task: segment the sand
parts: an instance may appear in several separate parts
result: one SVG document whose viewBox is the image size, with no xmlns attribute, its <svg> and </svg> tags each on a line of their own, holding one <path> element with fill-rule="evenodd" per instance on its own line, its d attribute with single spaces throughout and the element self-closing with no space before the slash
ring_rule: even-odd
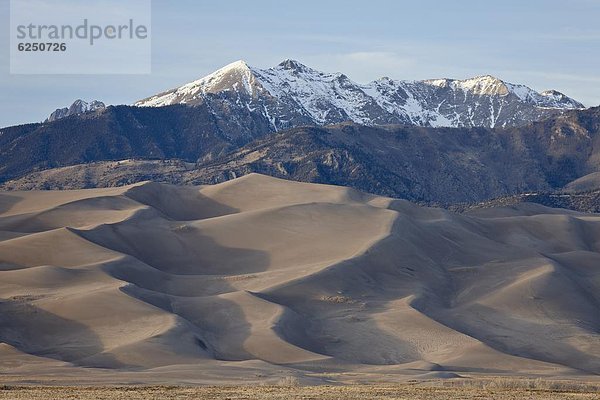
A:
<svg viewBox="0 0 600 400">
<path fill-rule="evenodd" d="M 119 188 L 59 191 L 0 192 L 0 383 L 69 385 L 138 384 L 271 384 L 291 376 L 301 384 L 401 381 L 489 376 L 518 376 L 594 380 L 600 372 L 600 216 L 553 209 L 531 204 L 501 209 L 486 209 L 466 215 L 365 194 L 343 187 L 291 182 L 255 174 L 213 186 L 179 187 L 148 182 Z"/>
</svg>

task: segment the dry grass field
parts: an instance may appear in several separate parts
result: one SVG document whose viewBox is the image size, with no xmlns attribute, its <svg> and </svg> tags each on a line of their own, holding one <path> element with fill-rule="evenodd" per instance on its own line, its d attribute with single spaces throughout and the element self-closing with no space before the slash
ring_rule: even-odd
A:
<svg viewBox="0 0 600 400">
<path fill-rule="evenodd" d="M 402 399 L 425 400 L 434 399 L 439 400 L 462 399 L 543 399 L 547 400 L 560 399 L 600 399 L 599 386 L 589 384 L 563 383 L 528 380 L 492 380 L 474 382 L 414 384 L 386 385 L 307 386 L 208 386 L 186 387 L 153 386 L 139 387 L 51 387 L 29 386 L 0 386 L 0 399 L 21 400 L 79 399 L 108 400 L 161 400 L 176 399 L 180 400 L 203 399 L 219 400 L 263 399 L 276 400 L 300 399 L 304 400 L 313 399 L 342 399 L 346 400 L 359 399 L 376 399 L 397 400 Z"/>
</svg>

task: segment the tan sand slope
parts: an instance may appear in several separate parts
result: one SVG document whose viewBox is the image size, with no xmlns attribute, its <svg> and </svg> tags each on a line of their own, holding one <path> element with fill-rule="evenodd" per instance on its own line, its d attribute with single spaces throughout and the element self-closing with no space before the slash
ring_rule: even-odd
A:
<svg viewBox="0 0 600 400">
<path fill-rule="evenodd" d="M 600 375 L 600 216 L 561 211 L 528 204 L 515 209 L 486 209 L 468 216 L 364 194 L 348 188 L 291 182 L 254 174 L 215 186 L 182 187 L 145 183 L 120 188 L 54 192 L 0 192 L 0 342 L 0 372 L 7 374 L 83 374 L 89 382 L 91 369 L 105 382 L 107 371 L 142 374 L 131 379 L 143 381 L 150 376 L 186 377 L 190 382 L 211 372 L 211 379 L 287 371 L 307 375 L 318 373 L 355 373 L 370 376 L 397 374 L 432 376 L 454 374 Z"/>
</svg>

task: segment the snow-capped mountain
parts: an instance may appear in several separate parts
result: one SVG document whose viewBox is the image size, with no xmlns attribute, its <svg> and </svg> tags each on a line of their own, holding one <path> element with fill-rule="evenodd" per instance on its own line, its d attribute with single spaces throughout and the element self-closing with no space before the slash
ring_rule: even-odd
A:
<svg viewBox="0 0 600 400">
<path fill-rule="evenodd" d="M 396 123 L 426 126 L 466 127 L 475 126 L 493 127 L 522 125 L 566 110 L 585 108 L 582 104 L 557 91 L 551 90 L 539 93 L 526 86 L 509 83 L 488 75 L 463 80 L 441 79 L 418 81 L 395 80 L 385 77 L 366 84 L 357 84 L 342 73 L 325 73 L 313 69 L 293 60 L 286 60 L 273 68 L 263 69 L 253 68 L 243 61 L 234 62 L 205 77 L 182 86 L 136 102 L 135 106 L 158 107 L 176 104 L 207 105 L 218 119 L 227 119 L 229 123 L 246 123 L 264 125 L 275 131 L 305 124 L 325 125 L 349 121 L 367 125 L 391 124 Z"/>
<path fill-rule="evenodd" d="M 46 120 L 46 122 L 54 121 L 63 118 L 73 115 L 83 114 L 83 113 L 95 111 L 99 109 L 103 109 L 106 107 L 104 103 L 100 101 L 95 100 L 88 102 L 78 99 L 71 104 L 71 106 L 57 109 L 53 112 L 50 115 Z"/>
</svg>

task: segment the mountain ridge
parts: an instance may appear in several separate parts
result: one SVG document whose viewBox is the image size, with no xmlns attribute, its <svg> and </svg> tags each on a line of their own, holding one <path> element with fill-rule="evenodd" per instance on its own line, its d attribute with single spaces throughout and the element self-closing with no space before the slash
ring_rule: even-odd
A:
<svg viewBox="0 0 600 400">
<path fill-rule="evenodd" d="M 531 192 L 552 193 L 575 181 L 577 189 L 595 189 L 600 163 L 600 107 L 569 113 L 522 127 L 504 128 L 432 128 L 396 125 L 373 127 L 347 123 L 323 127 L 307 126 L 262 136 L 244 143 L 232 141 L 230 137 L 218 133 L 210 118 L 200 127 L 196 121 L 206 118 L 201 108 L 176 105 L 154 109 L 130 107 L 109 108 L 114 115 L 99 121 L 92 115 L 86 116 L 87 124 L 62 137 L 59 130 L 42 126 L 27 135 L 32 144 L 39 143 L 46 134 L 79 143 L 68 136 L 98 131 L 99 139 L 69 153 L 73 157 L 65 158 L 59 145 L 49 158 L 58 169 L 40 159 L 35 171 L 31 171 L 32 155 L 19 155 L 11 168 L 18 177 L 11 179 L 4 178 L 3 188 L 12 190 L 43 189 L 71 189 L 116 186 L 147 180 L 177 184 L 205 184 L 222 182 L 254 172 L 297 181 L 333 184 L 353 187 L 366 192 L 444 206 L 462 203 L 474 203 Z M 0 148 L 9 148 L 16 142 L 8 141 L 10 134 L 0 135 Z M 112 131 L 123 131 L 119 136 L 103 129 L 105 125 L 119 123 Z M 175 129 L 169 128 L 170 121 L 179 121 Z M 146 143 L 144 147 L 136 147 L 139 142 Z"/>
<path fill-rule="evenodd" d="M 79 115 L 84 113 L 96 111 L 105 109 L 106 105 L 102 102 L 97 100 L 93 100 L 89 102 L 80 99 L 76 99 L 69 107 L 59 108 L 57 109 L 49 115 L 49 117 L 43 122 L 50 122 L 55 121 L 59 119 L 65 118 L 72 115 Z"/>
<path fill-rule="evenodd" d="M 225 102 L 231 114 L 247 109 L 258 114 L 269 122 L 274 131 L 307 124 L 325 125 L 349 121 L 366 125 L 376 125 L 397 123 L 436 127 L 511 126 L 520 125 L 568 110 L 585 108 L 582 104 L 555 90 L 549 90 L 539 93 L 524 85 L 512 84 L 487 74 L 462 80 L 444 78 L 415 81 L 396 80 L 384 77 L 365 84 L 356 83 L 342 73 L 325 73 L 307 66 L 295 60 L 288 59 L 271 68 L 263 69 L 252 67 L 242 60 L 231 63 L 204 77 L 178 87 L 138 101 L 133 105 L 145 107 L 157 107 L 175 104 L 197 105 L 201 103 L 216 104 L 219 110 Z"/>
</svg>

